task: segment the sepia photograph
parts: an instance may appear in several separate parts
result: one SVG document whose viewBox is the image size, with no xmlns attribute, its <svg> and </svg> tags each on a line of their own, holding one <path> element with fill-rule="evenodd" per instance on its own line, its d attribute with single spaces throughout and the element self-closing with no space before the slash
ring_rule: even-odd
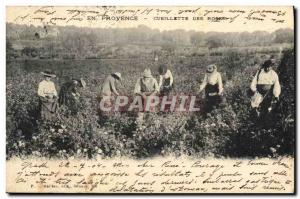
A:
<svg viewBox="0 0 300 199">
<path fill-rule="evenodd" d="M 74 6 L 28 6 L 6 6 L 6 192 L 11 193 L 61 193 L 158 194 L 190 193 L 197 194 L 295 194 L 295 181 L 296 85 L 294 7 L 290 6 Z"/>
</svg>

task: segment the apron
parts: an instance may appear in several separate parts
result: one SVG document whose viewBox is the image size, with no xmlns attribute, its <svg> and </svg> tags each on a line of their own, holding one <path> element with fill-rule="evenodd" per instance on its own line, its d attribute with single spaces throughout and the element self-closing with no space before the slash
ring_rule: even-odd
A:
<svg viewBox="0 0 300 199">
<path fill-rule="evenodd" d="M 171 87 L 170 85 L 171 81 L 170 78 L 167 78 L 163 80 L 163 82 L 161 92 L 161 96 L 168 95 L 169 95 L 172 89 L 173 89 L 173 85 L 174 85 L 173 83 Z"/>
<path fill-rule="evenodd" d="M 44 120 L 50 120 L 55 114 L 57 110 L 58 105 L 56 100 L 50 100 L 40 99 L 40 108 L 41 118 Z"/>
<path fill-rule="evenodd" d="M 257 86 L 257 90 L 261 95 L 265 95 L 271 90 L 272 86 L 273 85 L 267 84 L 258 84 Z"/>
<path fill-rule="evenodd" d="M 218 84 L 213 85 L 209 84 L 207 84 L 205 88 L 205 93 L 206 97 L 210 97 L 216 95 L 214 94 L 218 94 L 219 90 L 219 88 Z"/>
<path fill-rule="evenodd" d="M 220 95 L 218 95 L 219 91 L 219 87 L 218 84 L 213 85 L 209 84 L 207 84 L 205 88 L 205 96 L 204 111 L 205 113 L 209 113 L 210 112 L 222 102 L 222 99 Z"/>
<path fill-rule="evenodd" d="M 154 80 L 153 78 L 149 81 L 145 81 L 142 79 L 140 80 L 141 88 L 142 93 L 151 92 L 155 91 L 154 90 Z M 155 108 L 154 106 L 150 106 L 148 111 L 146 111 L 146 104 L 147 100 L 150 100 L 147 95 L 146 98 L 142 98 L 143 110 L 143 112 L 155 112 Z"/>
</svg>

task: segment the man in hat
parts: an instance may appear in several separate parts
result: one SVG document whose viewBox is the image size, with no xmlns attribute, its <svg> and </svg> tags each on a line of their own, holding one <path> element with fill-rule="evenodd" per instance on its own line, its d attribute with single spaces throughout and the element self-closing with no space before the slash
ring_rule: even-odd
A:
<svg viewBox="0 0 300 199">
<path fill-rule="evenodd" d="M 281 93 L 281 87 L 279 81 L 279 79 L 277 73 L 273 70 L 272 69 L 273 64 L 274 66 L 274 61 L 269 59 L 263 63 L 261 68 L 258 71 L 253 79 L 250 87 L 252 91 L 254 94 L 251 99 L 251 106 L 257 115 L 258 116 L 259 116 L 261 112 L 266 113 L 270 112 L 272 109 L 272 105 L 276 103 L 278 101 L 280 93 Z"/>
<path fill-rule="evenodd" d="M 79 79 L 73 79 L 70 81 L 65 82 L 62 86 L 59 93 L 59 105 L 68 107 L 69 110 L 71 110 L 72 114 L 76 114 L 78 112 L 79 106 L 79 99 L 80 95 L 79 92 L 79 88 L 85 88 L 86 86 L 86 82 L 81 78 Z"/>
<path fill-rule="evenodd" d="M 139 78 L 135 85 L 134 92 L 134 94 L 142 97 L 142 103 L 144 108 L 145 108 L 147 99 L 147 97 L 156 95 L 159 91 L 159 87 L 156 79 L 152 76 L 151 71 L 150 69 L 145 69 L 143 73 L 143 77 Z M 144 113 L 143 112 L 139 112 L 137 120 L 138 123 L 142 123 L 144 115 Z M 153 109 L 152 110 L 153 112 Z"/>
<path fill-rule="evenodd" d="M 103 84 L 101 92 L 100 101 L 101 103 L 101 100 L 105 100 L 104 105 L 104 106 L 108 108 L 112 106 L 112 102 L 110 98 L 110 97 L 114 95 L 118 96 L 119 94 L 119 93 L 116 88 L 116 84 L 122 80 L 121 73 L 117 72 L 110 74 L 105 80 Z M 100 120 L 103 122 L 105 122 L 107 118 L 108 114 L 107 112 L 101 110 L 101 106 L 100 105 L 99 113 L 101 117 Z"/>
<path fill-rule="evenodd" d="M 151 96 L 157 94 L 158 91 L 159 93 L 159 87 L 156 79 L 152 76 L 151 71 L 150 69 L 145 69 L 143 73 L 143 77 L 139 78 L 135 85 L 134 92 L 137 95 L 139 95 L 143 97 L 144 98 L 148 96 Z"/>
<path fill-rule="evenodd" d="M 51 118 L 55 113 L 57 109 L 57 93 L 54 82 L 51 81 L 51 78 L 53 78 L 57 76 L 52 72 L 49 70 L 47 70 L 41 73 L 44 77 L 44 80 L 39 83 L 37 93 L 40 99 L 40 104 L 41 118 L 44 120 L 52 119 Z"/>
<path fill-rule="evenodd" d="M 205 98 L 204 109 L 204 113 L 208 113 L 218 106 L 223 100 L 222 95 L 223 97 L 223 86 L 221 74 L 217 71 L 217 66 L 213 64 L 212 65 L 208 65 L 206 68 L 206 73 L 204 77 L 204 79 L 200 86 L 199 93 L 203 91 L 205 88 Z"/>
</svg>

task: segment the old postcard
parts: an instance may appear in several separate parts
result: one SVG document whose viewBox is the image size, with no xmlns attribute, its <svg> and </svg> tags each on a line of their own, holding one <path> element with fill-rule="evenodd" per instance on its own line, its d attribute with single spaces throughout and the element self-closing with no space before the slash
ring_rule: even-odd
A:
<svg viewBox="0 0 300 199">
<path fill-rule="evenodd" d="M 174 193 L 221 194 L 252 193 L 269 194 L 295 194 L 295 109 L 296 105 L 294 45 L 294 6 L 181 6 L 141 6 L 137 7 L 107 6 L 7 6 L 6 14 L 6 192 L 11 193 L 94 193 L 167 194 Z"/>
</svg>

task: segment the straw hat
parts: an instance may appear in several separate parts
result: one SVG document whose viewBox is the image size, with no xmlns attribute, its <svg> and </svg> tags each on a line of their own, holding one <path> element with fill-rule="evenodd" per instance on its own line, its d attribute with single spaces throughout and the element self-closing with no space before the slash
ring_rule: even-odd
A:
<svg viewBox="0 0 300 199">
<path fill-rule="evenodd" d="M 57 76 L 50 70 L 46 70 L 42 72 L 41 73 L 41 74 L 47 77 L 53 77 L 53 78 Z"/>
<path fill-rule="evenodd" d="M 77 79 L 78 78 L 74 78 L 71 80 L 78 82 L 78 83 L 80 86 L 81 87 L 85 88 L 86 87 L 86 83 L 83 78 Z"/>
<path fill-rule="evenodd" d="M 120 81 L 122 79 L 121 74 L 122 73 L 116 72 L 112 74 L 115 75 Z"/>
<path fill-rule="evenodd" d="M 151 78 L 152 77 L 151 70 L 149 69 L 145 69 L 143 73 L 143 77 L 147 78 Z"/>
<path fill-rule="evenodd" d="M 206 68 L 207 72 L 211 72 L 210 73 L 216 70 L 217 68 L 218 67 L 214 64 L 213 64 L 206 66 Z"/>
</svg>

